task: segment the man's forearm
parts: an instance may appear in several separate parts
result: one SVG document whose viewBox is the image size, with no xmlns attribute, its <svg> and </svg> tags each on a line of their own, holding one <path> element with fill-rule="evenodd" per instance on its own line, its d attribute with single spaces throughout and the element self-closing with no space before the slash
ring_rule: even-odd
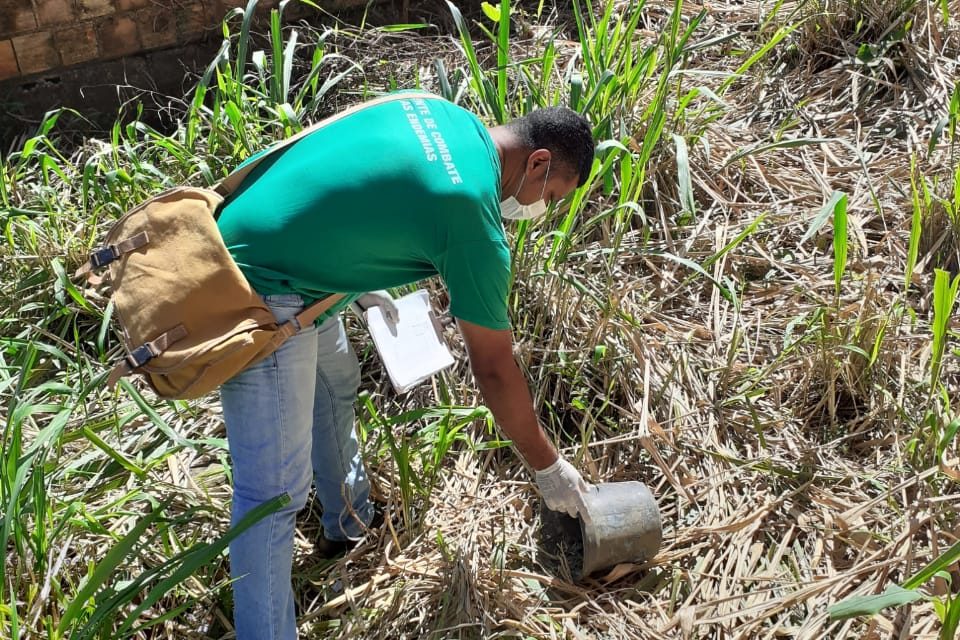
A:
<svg viewBox="0 0 960 640">
<path fill-rule="evenodd" d="M 556 449 L 540 425 L 533 408 L 531 396 L 524 376 L 514 362 L 495 371 L 475 376 L 486 405 L 492 412 L 497 422 L 523 458 L 536 470 L 545 469 L 554 463 L 558 456 Z"/>
</svg>

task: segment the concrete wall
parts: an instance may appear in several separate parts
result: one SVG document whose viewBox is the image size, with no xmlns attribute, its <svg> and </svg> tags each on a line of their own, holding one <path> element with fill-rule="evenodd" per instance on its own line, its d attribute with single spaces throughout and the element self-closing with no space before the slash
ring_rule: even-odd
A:
<svg viewBox="0 0 960 640">
<path fill-rule="evenodd" d="M 0 0 L 0 81 L 8 85 L 38 74 L 48 73 L 95 61 L 107 61 L 148 51 L 184 46 L 198 41 L 209 31 L 215 32 L 227 11 L 234 7 L 246 6 L 246 0 Z M 316 4 L 333 10 L 366 4 L 364 0 L 321 0 Z M 277 5 L 279 0 L 261 0 L 258 7 L 262 13 Z"/>
</svg>

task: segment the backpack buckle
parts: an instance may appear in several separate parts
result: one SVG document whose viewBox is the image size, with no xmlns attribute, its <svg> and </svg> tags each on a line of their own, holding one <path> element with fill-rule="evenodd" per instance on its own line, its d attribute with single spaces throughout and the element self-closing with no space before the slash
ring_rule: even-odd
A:
<svg viewBox="0 0 960 640">
<path fill-rule="evenodd" d="M 146 343 L 135 349 L 125 357 L 125 360 L 131 369 L 136 369 L 147 363 L 157 355 L 149 343 Z"/>
<path fill-rule="evenodd" d="M 120 255 L 118 248 L 114 245 L 110 245 L 99 249 L 91 253 L 89 259 L 90 263 L 93 268 L 100 268 L 116 260 Z"/>
</svg>

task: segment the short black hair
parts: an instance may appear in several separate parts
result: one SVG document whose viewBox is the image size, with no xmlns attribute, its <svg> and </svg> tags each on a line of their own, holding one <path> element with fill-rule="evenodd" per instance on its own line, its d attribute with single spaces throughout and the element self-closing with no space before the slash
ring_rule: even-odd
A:
<svg viewBox="0 0 960 640">
<path fill-rule="evenodd" d="M 593 163 L 595 146 L 590 125 L 583 116 L 568 108 L 556 106 L 539 109 L 507 123 L 507 128 L 520 138 L 521 142 L 532 150 L 544 148 L 550 151 L 560 162 L 578 175 L 577 186 L 582 186 L 587 180 Z"/>
</svg>

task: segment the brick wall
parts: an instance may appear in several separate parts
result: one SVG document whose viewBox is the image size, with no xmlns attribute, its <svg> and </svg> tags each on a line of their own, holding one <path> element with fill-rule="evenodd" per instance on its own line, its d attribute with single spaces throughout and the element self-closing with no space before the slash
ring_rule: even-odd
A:
<svg viewBox="0 0 960 640">
<path fill-rule="evenodd" d="M 109 60 L 145 51 L 185 45 L 198 40 L 209 30 L 215 30 L 224 16 L 231 8 L 246 6 L 246 0 L 0 0 L 0 82 L 89 62 Z M 336 9 L 365 4 L 366 0 L 336 0 L 316 3 Z M 265 11 L 278 4 L 278 0 L 260 0 L 259 11 Z"/>
</svg>

